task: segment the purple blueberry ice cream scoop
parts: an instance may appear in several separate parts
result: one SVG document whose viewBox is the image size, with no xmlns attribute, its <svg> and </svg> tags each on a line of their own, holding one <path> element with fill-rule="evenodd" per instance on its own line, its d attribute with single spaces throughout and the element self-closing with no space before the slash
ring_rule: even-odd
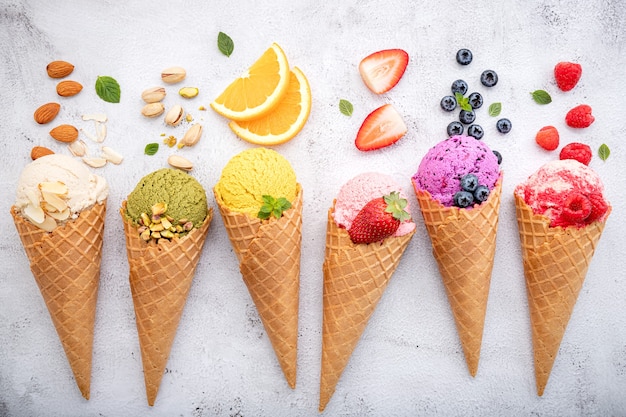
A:
<svg viewBox="0 0 626 417">
<path fill-rule="evenodd" d="M 428 191 L 432 197 L 447 207 L 454 206 L 454 194 L 462 190 L 460 182 L 461 178 L 467 174 L 471 173 L 477 176 L 479 184 L 488 187 L 491 192 L 500 176 L 500 170 L 497 157 L 485 143 L 474 138 L 461 135 L 455 135 L 439 143 L 429 150 L 422 160 L 417 171 L 412 178 L 415 188 Z"/>
</svg>

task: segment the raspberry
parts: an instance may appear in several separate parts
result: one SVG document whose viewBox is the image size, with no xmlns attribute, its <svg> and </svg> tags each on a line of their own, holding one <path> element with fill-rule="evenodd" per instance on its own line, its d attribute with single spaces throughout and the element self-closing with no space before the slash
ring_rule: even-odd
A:
<svg viewBox="0 0 626 417">
<path fill-rule="evenodd" d="M 605 214 L 608 209 L 608 205 L 605 201 L 601 193 L 593 193 L 588 196 L 592 208 L 589 215 L 586 219 L 586 223 L 590 223 L 601 218 Z"/>
<path fill-rule="evenodd" d="M 568 62 L 559 62 L 554 69 L 554 74 L 556 82 L 559 88 L 564 92 L 572 90 L 578 82 L 581 76 L 582 72 L 582 68 L 580 64 Z"/>
<path fill-rule="evenodd" d="M 592 158 L 592 153 L 591 149 L 588 145 L 580 143 L 574 142 L 566 145 L 560 152 L 559 158 L 562 160 L 567 159 L 572 159 L 576 160 L 585 165 L 588 165 Z"/>
<path fill-rule="evenodd" d="M 565 206 L 561 214 L 561 225 L 565 226 L 570 225 L 577 225 L 585 222 L 585 221 L 592 212 L 592 205 L 590 200 L 584 195 L 580 193 L 571 193 L 565 201 Z"/>
<path fill-rule="evenodd" d="M 584 104 L 573 108 L 568 112 L 565 119 L 568 126 L 575 128 L 587 128 L 593 123 L 595 119 L 592 113 L 592 108 L 589 106 Z"/>
<path fill-rule="evenodd" d="M 559 143 L 559 135 L 558 131 L 555 127 L 551 126 L 546 126 L 541 128 L 537 134 L 535 139 L 537 144 L 546 150 L 550 151 L 554 150 L 558 147 Z"/>
</svg>

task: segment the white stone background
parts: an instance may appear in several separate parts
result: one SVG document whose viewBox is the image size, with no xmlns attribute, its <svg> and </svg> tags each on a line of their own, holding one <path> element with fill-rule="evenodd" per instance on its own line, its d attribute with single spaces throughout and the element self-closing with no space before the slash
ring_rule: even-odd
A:
<svg viewBox="0 0 626 417">
<path fill-rule="evenodd" d="M 626 416 L 626 287 L 623 263 L 626 253 L 623 240 L 625 136 L 626 3 L 620 0 L 458 1 L 405 2 L 400 0 L 323 2 L 282 0 L 258 2 L 206 1 L 88 1 L 0 0 L 0 161 L 3 173 L 0 183 L 8 196 L 0 200 L 1 223 L 0 326 L 0 416 L 317 416 L 321 346 L 322 272 L 326 212 L 341 185 L 355 174 L 371 170 L 390 173 L 410 192 L 410 179 L 426 150 L 445 137 L 445 126 L 455 118 L 438 105 L 454 79 L 463 78 L 486 98 L 477 120 L 486 130 L 484 141 L 504 155 L 505 179 L 496 254 L 478 376 L 469 376 L 446 297 L 419 212 L 413 211 L 419 227 L 349 363 L 324 414 L 336 416 Z M 121 202 L 143 175 L 164 166 L 169 155 L 177 152 L 196 163 L 192 174 L 208 189 L 210 205 L 215 206 L 211 190 L 228 159 L 251 145 L 238 139 L 215 112 L 199 112 L 274 41 L 282 45 L 291 63 L 305 72 L 312 88 L 312 110 L 307 125 L 293 141 L 275 148 L 291 161 L 305 190 L 297 389 L 288 388 L 253 304 L 242 281 L 220 217 L 214 218 L 154 408 L 147 406 L 128 275 L 122 225 L 117 212 Z M 89 130 L 92 126 L 79 118 L 84 113 L 105 112 L 109 117 L 106 144 L 124 154 L 124 164 L 97 170 L 110 182 L 104 251 L 95 330 L 91 401 L 81 397 L 9 215 L 17 180 L 33 145 L 45 145 L 62 154 L 69 151 L 47 135 L 51 126 L 38 126 L 31 117 L 36 107 L 51 100 L 63 103 L 56 123 L 71 123 Z M 559 128 L 562 144 L 581 140 L 595 151 L 606 142 L 612 155 L 604 162 L 595 155 L 591 165 L 602 176 L 613 211 L 592 263 L 543 397 L 536 396 L 528 310 L 512 196 L 514 187 L 545 162 L 559 157 L 557 152 L 545 152 L 534 143 L 534 133 L 545 124 Z M 185 127 L 173 128 L 141 116 L 141 91 L 160 82 L 159 71 L 175 64 L 188 69 L 188 79 L 182 84 L 200 87 L 200 96 L 185 104 L 206 132 L 196 147 L 180 150 L 163 148 L 153 157 L 142 155 L 145 144 L 162 141 L 161 132 L 181 136 Z M 352 142 L 364 116 L 383 103 L 394 103 L 408 126 L 408 134 L 392 147 L 368 153 L 359 152 Z M 358 75 L 358 62 L 372 51 L 401 47 L 410 54 L 410 63 L 399 85 L 379 97 L 369 92 Z M 48 62 L 61 58 L 77 66 L 71 77 L 86 86 L 78 96 L 60 100 L 44 70 Z M 569 60 L 583 64 L 583 75 L 578 87 L 567 93 L 559 92 L 551 75 L 556 62 Z M 568 109 L 584 102 L 593 106 L 596 122 L 586 130 L 569 129 L 563 119 Z M 93 86 L 98 75 L 111 75 L 122 85 L 122 103 L 108 104 L 98 98 Z M 485 107 L 496 100 L 503 103 L 502 115 L 511 119 L 514 128 L 508 136 L 499 134 Z M 218 51 L 216 41 L 219 30 L 231 35 L 236 45 L 229 59 Z M 488 68 L 498 71 L 500 83 L 489 91 L 479 84 L 479 73 Z M 453 58 L 460 47 L 470 48 L 476 57 L 469 67 L 460 67 Z M 530 91 L 547 89 L 554 101 L 545 107 L 532 102 Z M 337 104 L 342 97 L 355 104 L 353 117 L 342 116 Z M 178 86 L 169 87 L 165 105 L 179 104 Z M 98 145 L 85 139 L 94 154 Z"/>
</svg>

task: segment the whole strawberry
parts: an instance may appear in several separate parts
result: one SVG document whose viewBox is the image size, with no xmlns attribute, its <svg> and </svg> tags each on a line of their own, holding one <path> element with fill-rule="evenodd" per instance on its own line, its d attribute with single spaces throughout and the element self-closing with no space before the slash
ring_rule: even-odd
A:
<svg viewBox="0 0 626 417">
<path fill-rule="evenodd" d="M 572 90 L 576 85 L 580 79 L 582 74 L 582 68 L 580 64 L 569 62 L 559 62 L 554 69 L 554 74 L 557 85 L 564 92 Z"/>
<path fill-rule="evenodd" d="M 405 221 L 410 219 L 410 214 L 404 209 L 407 205 L 407 200 L 400 197 L 400 193 L 394 191 L 388 195 L 369 201 L 359 212 L 352 223 L 348 233 L 354 244 L 379 242 L 392 235 L 396 232 L 401 222 Z"/>
<path fill-rule="evenodd" d="M 587 128 L 593 123 L 595 119 L 592 113 L 592 108 L 588 105 L 585 104 L 574 107 L 566 114 L 566 121 L 567 125 L 573 128 Z"/>
</svg>

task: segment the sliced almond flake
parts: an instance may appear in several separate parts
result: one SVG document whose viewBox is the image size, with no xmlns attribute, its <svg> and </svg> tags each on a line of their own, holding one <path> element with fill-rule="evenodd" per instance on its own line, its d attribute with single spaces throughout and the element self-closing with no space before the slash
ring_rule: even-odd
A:
<svg viewBox="0 0 626 417">
<path fill-rule="evenodd" d="M 68 147 L 70 151 L 74 156 L 81 157 L 86 155 L 87 153 L 87 147 L 84 141 L 79 139 L 69 144 Z"/>
<path fill-rule="evenodd" d="M 98 138 L 85 130 L 81 128 L 80 131 L 89 139 L 95 142 L 98 142 Z"/>
<path fill-rule="evenodd" d="M 105 140 L 107 132 L 107 128 L 105 124 L 101 123 L 95 122 L 97 138 L 97 143 L 101 143 Z"/>
<path fill-rule="evenodd" d="M 36 225 L 43 230 L 47 232 L 51 232 L 57 227 L 57 223 L 53 218 L 49 216 L 45 216 L 45 217 L 44 221 Z"/>
<path fill-rule="evenodd" d="M 59 181 L 52 181 L 46 182 L 39 183 L 39 188 L 42 193 L 46 192 L 48 193 L 55 194 L 61 196 L 67 195 L 68 191 L 67 186 L 63 182 Z M 44 198 L 45 200 L 45 195 Z"/>
<path fill-rule="evenodd" d="M 39 206 L 40 202 L 39 193 L 37 193 L 33 188 L 29 188 L 25 190 L 26 195 L 28 199 L 33 206 Z"/>
<path fill-rule="evenodd" d="M 66 202 L 57 195 L 49 192 L 43 191 L 42 190 L 42 195 L 45 201 L 49 204 L 57 210 L 55 211 L 62 212 L 68 207 Z"/>
<path fill-rule="evenodd" d="M 28 204 L 22 213 L 34 223 L 38 225 L 44 222 L 45 218 L 45 214 L 43 210 L 39 205 L 36 206 Z"/>
<path fill-rule="evenodd" d="M 104 123 L 108 122 L 107 121 L 107 115 L 103 113 L 95 113 L 91 114 L 88 114 L 82 115 L 82 120 L 86 121 L 93 120 L 97 122 Z"/>
<path fill-rule="evenodd" d="M 93 157 L 83 157 L 82 159 L 84 163 L 94 168 L 99 168 L 105 166 L 107 162 L 107 160 L 103 158 Z"/>
<path fill-rule="evenodd" d="M 105 146 L 101 147 L 102 153 L 102 157 L 115 164 L 118 165 L 123 161 L 123 156 L 109 147 Z"/>
<path fill-rule="evenodd" d="M 60 212 L 48 212 L 47 214 L 54 219 L 58 221 L 63 221 L 68 219 L 70 215 L 70 211 L 68 207 L 66 209 Z"/>
</svg>

